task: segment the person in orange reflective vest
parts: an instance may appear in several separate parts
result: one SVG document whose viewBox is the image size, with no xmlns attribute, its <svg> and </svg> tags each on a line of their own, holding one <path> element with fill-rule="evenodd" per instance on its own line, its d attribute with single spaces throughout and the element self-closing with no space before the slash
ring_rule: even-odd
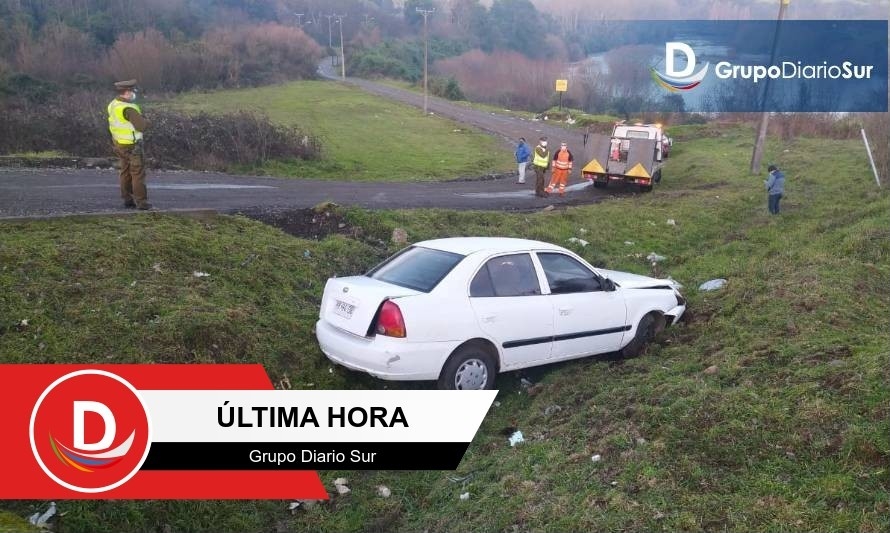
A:
<svg viewBox="0 0 890 533">
<path fill-rule="evenodd" d="M 554 154 L 552 176 L 550 183 L 545 190 L 548 194 L 553 192 L 554 188 L 558 187 L 560 196 L 564 196 L 566 184 L 573 167 L 573 155 L 567 147 L 566 143 L 562 142 L 559 150 Z"/>
</svg>

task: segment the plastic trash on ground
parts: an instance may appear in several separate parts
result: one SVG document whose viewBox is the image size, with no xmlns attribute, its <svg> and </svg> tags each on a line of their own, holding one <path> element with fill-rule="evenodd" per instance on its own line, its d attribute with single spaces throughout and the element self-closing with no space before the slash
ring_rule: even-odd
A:
<svg viewBox="0 0 890 533">
<path fill-rule="evenodd" d="M 727 282 L 727 279 L 718 278 L 703 283 L 699 286 L 699 290 L 704 291 L 712 291 L 722 289 Z"/>
<path fill-rule="evenodd" d="M 524 437 L 521 431 L 516 431 L 510 436 L 509 441 L 511 448 L 517 444 L 524 442 Z"/>
<path fill-rule="evenodd" d="M 29 519 L 29 523 L 30 523 L 39 527 L 47 527 L 47 522 L 50 518 L 56 514 L 56 506 L 55 502 L 51 502 L 47 511 L 42 514 L 36 513 L 32 515 Z"/>
</svg>

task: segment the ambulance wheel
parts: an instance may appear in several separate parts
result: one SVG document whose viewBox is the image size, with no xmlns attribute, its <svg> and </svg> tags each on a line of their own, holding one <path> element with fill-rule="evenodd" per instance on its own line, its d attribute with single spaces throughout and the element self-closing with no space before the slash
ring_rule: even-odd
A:
<svg viewBox="0 0 890 533">
<path fill-rule="evenodd" d="M 658 172 L 657 170 L 653 176 L 653 179 L 655 183 L 660 183 L 661 179 L 661 171 L 659 168 Z"/>
</svg>

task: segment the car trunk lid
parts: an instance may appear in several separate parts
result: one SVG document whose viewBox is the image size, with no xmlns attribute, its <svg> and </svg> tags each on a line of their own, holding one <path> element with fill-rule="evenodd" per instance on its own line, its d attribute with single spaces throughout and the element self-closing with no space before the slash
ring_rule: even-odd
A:
<svg viewBox="0 0 890 533">
<path fill-rule="evenodd" d="M 368 332 L 382 302 L 386 300 L 421 294 L 421 292 L 363 276 L 353 276 L 341 278 L 330 278 L 326 284 L 321 308 L 321 318 L 334 326 L 359 336 L 367 336 Z"/>
</svg>

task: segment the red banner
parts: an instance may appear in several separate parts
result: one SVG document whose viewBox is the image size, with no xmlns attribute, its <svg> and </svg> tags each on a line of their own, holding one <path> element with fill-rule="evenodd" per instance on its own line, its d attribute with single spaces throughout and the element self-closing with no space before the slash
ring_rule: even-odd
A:
<svg viewBox="0 0 890 533">
<path fill-rule="evenodd" d="M 150 445 L 150 423 L 138 394 L 138 390 L 272 390 L 273 386 L 262 365 L 0 365 L 0 397 L 6 412 L 0 455 L 5 461 L 4 478 L 10 482 L 0 484 L 0 499 L 327 499 L 328 495 L 315 471 L 177 470 L 140 470 Z"/>
</svg>

